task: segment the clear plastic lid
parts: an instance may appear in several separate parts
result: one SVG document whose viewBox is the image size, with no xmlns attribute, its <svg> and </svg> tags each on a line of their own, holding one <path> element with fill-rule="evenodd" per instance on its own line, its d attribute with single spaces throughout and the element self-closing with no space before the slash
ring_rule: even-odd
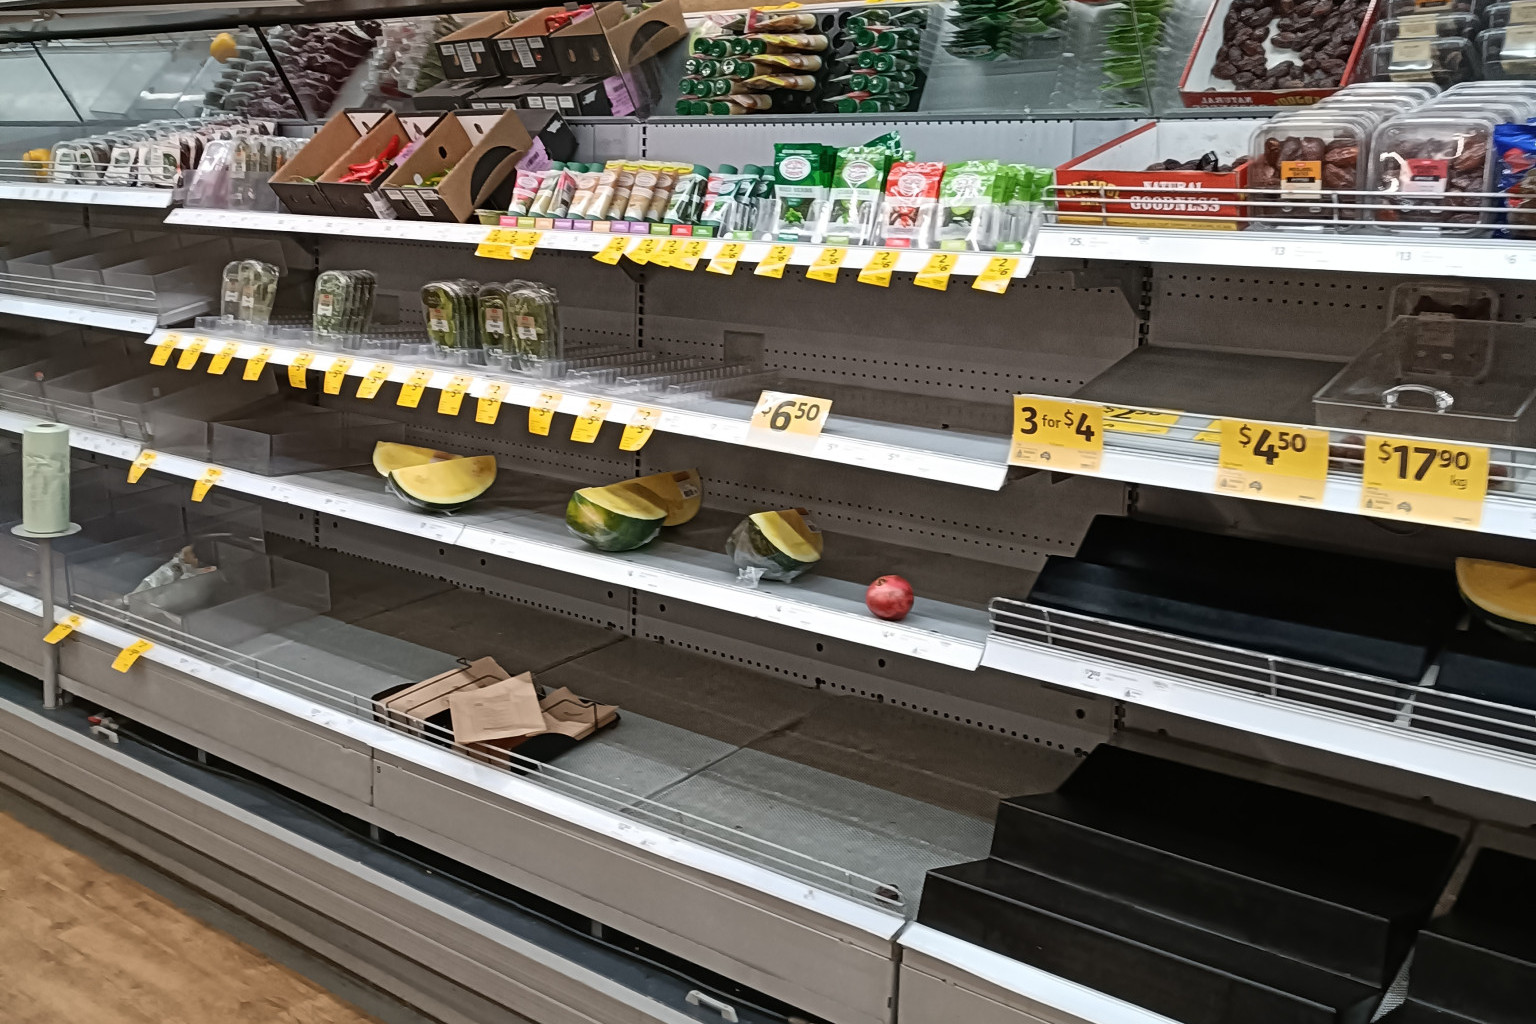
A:
<svg viewBox="0 0 1536 1024">
<path fill-rule="evenodd" d="M 1442 14 L 1457 13 L 1480 14 L 1487 5 L 1486 0 L 1388 0 L 1382 7 L 1382 17 L 1388 19 L 1396 19 L 1426 14 Z"/>
<path fill-rule="evenodd" d="M 1398 18 L 1379 21 L 1373 26 L 1370 36 L 1371 44 L 1391 43 L 1399 39 L 1449 37 L 1462 37 L 1473 40 L 1483 26 L 1478 16 L 1465 12 L 1409 14 Z"/>
<path fill-rule="evenodd" d="M 1480 40 L 1482 51 L 1484 77 L 1488 79 L 1536 79 L 1536 23 L 1528 24 L 1513 24 L 1503 28 L 1491 29 L 1483 33 Z"/>
<path fill-rule="evenodd" d="M 1427 100 L 1439 95 L 1442 91 L 1441 87 L 1431 82 L 1354 82 L 1327 99 L 1366 97 L 1386 94 L 1417 96 Z"/>
<path fill-rule="evenodd" d="M 1486 206 L 1490 201 L 1474 194 L 1491 191 L 1496 164 L 1492 143 L 1493 117 L 1484 116 L 1442 116 L 1426 113 L 1405 115 L 1381 124 L 1371 139 L 1367 187 L 1379 194 L 1373 197 L 1372 217 L 1384 228 L 1438 234 L 1475 234 L 1492 216 Z"/>
<path fill-rule="evenodd" d="M 1463 97 L 1443 100 L 1421 107 L 1419 112 L 1441 116 L 1487 115 L 1500 123 L 1518 123 L 1536 115 L 1536 100 L 1516 95 L 1494 98 L 1491 94 L 1484 97 Z"/>
<path fill-rule="evenodd" d="M 1484 12 L 1484 22 L 1486 27 L 1492 29 L 1524 24 L 1536 24 L 1536 0 L 1507 0 L 1503 2 L 1489 4 Z"/>
<path fill-rule="evenodd" d="M 1300 219 L 1329 221 L 1354 218 L 1354 211 L 1339 209 L 1356 205 L 1358 197 L 1333 195 L 1339 190 L 1350 191 L 1364 189 L 1362 154 L 1370 134 L 1369 122 L 1349 115 L 1319 115 L 1313 118 L 1272 121 L 1258 127 L 1251 138 L 1248 183 L 1254 190 L 1271 190 L 1255 195 L 1254 214 L 1262 223 Z M 1331 225 L 1317 224 L 1309 226 L 1322 231 Z"/>
<path fill-rule="evenodd" d="M 1477 49 L 1471 41 L 1460 36 L 1423 38 L 1400 38 L 1393 42 L 1370 45 L 1361 61 L 1361 74 L 1378 81 L 1430 81 L 1443 87 L 1476 78 L 1479 70 Z"/>
</svg>

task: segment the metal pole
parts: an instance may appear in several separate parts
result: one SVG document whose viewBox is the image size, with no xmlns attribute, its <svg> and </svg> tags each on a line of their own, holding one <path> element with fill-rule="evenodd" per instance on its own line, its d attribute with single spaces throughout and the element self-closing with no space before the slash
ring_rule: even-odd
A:
<svg viewBox="0 0 1536 1024">
<path fill-rule="evenodd" d="M 41 538 L 37 541 L 39 548 L 40 588 L 42 607 L 42 627 L 45 635 L 54 627 L 54 577 L 52 569 L 51 538 Z M 57 709 L 59 696 L 59 655 L 57 645 L 44 642 L 42 660 L 43 705 L 45 709 Z"/>
</svg>

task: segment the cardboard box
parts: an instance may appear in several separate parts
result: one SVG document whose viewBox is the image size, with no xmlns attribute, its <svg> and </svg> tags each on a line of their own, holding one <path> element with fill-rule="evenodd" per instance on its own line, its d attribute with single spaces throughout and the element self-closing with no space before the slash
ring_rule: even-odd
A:
<svg viewBox="0 0 1536 1024">
<path fill-rule="evenodd" d="M 535 109 L 541 108 L 562 113 L 568 116 L 609 116 L 612 112 L 612 104 L 603 79 L 578 78 L 568 81 L 558 81 L 540 86 L 528 94 L 526 106 Z"/>
<path fill-rule="evenodd" d="M 546 22 L 546 18 L 567 13 L 565 7 L 553 6 L 533 11 L 510 28 L 499 33 L 494 40 L 494 55 L 502 74 L 510 78 L 532 75 L 551 75 L 559 72 Z"/>
<path fill-rule="evenodd" d="M 368 182 L 341 182 L 337 179 L 347 174 L 349 167 L 373 159 L 386 149 L 392 137 L 399 135 L 402 145 L 424 138 L 441 118 L 437 113 L 411 114 L 386 113 L 320 176 L 318 186 L 330 204 L 333 213 L 340 216 L 377 217 L 380 212 L 374 204 L 374 192 L 388 176 L 387 170 Z"/>
<path fill-rule="evenodd" d="M 1236 204 L 1242 195 L 1210 191 L 1246 187 L 1247 165 L 1223 174 L 1195 171 L 1144 170 L 1152 164 L 1170 158 L 1188 161 L 1214 150 L 1224 165 L 1247 153 L 1251 133 L 1263 120 L 1244 119 L 1239 121 L 1213 120 L 1168 121 L 1146 124 L 1056 168 L 1056 204 L 1060 223 L 1129 227 L 1234 230 L 1243 228 L 1244 207 Z"/>
<path fill-rule="evenodd" d="M 294 214 L 331 215 L 335 213 L 327 197 L 313 181 L 327 172 L 341 154 L 347 151 L 373 127 L 390 112 L 386 110 L 348 109 L 330 119 L 310 140 L 269 179 L 269 185 L 285 208 Z"/>
<path fill-rule="evenodd" d="M 1312 105 L 1343 87 L 1266 90 L 1239 89 L 1227 80 L 1214 78 L 1211 73 L 1223 47 L 1223 23 L 1233 0 L 1216 0 L 1207 15 L 1179 83 L 1180 95 L 1185 107 L 1210 107 L 1229 108 Z M 1341 83 L 1350 82 L 1358 62 L 1367 48 L 1368 37 L 1376 14 L 1377 3 L 1373 2 L 1368 9 L 1340 79 Z M 1297 59 L 1292 51 L 1275 49 L 1272 42 L 1273 26 L 1264 46 L 1271 65 L 1285 59 Z"/>
<path fill-rule="evenodd" d="M 478 689 L 509 678 L 509 674 L 491 658 L 482 658 L 417 683 L 380 695 L 379 702 L 384 709 L 386 724 L 420 735 L 428 733 L 422 723 L 449 712 L 451 694 L 466 689 Z M 436 733 L 436 738 L 444 739 L 445 733 Z"/>
<path fill-rule="evenodd" d="M 477 208 L 488 207 L 489 200 L 534 144 L 516 110 L 499 113 L 454 111 L 443 116 L 419 146 L 382 184 L 382 195 L 396 216 L 408 219 L 463 223 L 469 219 Z M 398 187 L 439 173 L 446 168 L 451 168 L 438 185 L 431 188 L 404 188 Z"/>
<path fill-rule="evenodd" d="M 531 152 L 536 153 L 542 148 L 544 157 L 550 161 L 568 162 L 576 156 L 577 140 L 573 130 L 562 115 L 551 110 L 519 109 L 515 113 L 533 140 Z"/>
<path fill-rule="evenodd" d="M 494 56 L 492 39 L 518 22 L 509 12 L 495 12 L 444 36 L 435 43 L 445 77 L 449 79 L 480 79 L 501 77 L 503 73 Z"/>
<path fill-rule="evenodd" d="M 562 687 L 551 692 L 539 703 L 546 731 L 563 735 L 578 741 L 585 739 L 601 728 L 613 723 L 617 718 L 617 706 L 603 704 L 577 696 L 567 688 Z"/>
<path fill-rule="evenodd" d="M 448 698 L 454 741 L 467 746 L 488 741 L 519 739 L 546 731 L 545 719 L 531 673 L 526 671 L 518 676 L 497 681 L 485 686 L 453 691 Z"/>
<path fill-rule="evenodd" d="M 443 111 L 455 109 L 469 109 L 471 105 L 471 98 L 476 91 L 485 87 L 484 81 L 479 79 L 457 81 L 443 81 L 415 95 L 410 101 L 410 105 L 413 109 L 421 111 Z"/>
<path fill-rule="evenodd" d="M 525 77 L 499 81 L 489 84 L 481 84 L 470 97 L 469 108 L 477 110 L 504 110 L 528 106 L 526 99 L 538 86 L 561 81 L 556 75 Z"/>
<path fill-rule="evenodd" d="M 624 5 L 616 0 L 598 5 L 593 15 L 559 30 L 551 38 L 559 71 L 572 76 L 587 75 L 605 77 L 619 73 L 657 55 L 687 35 L 680 0 L 664 0 L 626 19 Z"/>
</svg>

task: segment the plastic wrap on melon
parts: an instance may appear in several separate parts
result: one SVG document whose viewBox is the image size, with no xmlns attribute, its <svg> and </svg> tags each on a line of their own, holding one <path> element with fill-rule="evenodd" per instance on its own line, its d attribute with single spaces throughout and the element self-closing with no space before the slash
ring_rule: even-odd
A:
<svg viewBox="0 0 1536 1024">
<path fill-rule="evenodd" d="M 754 583 L 760 579 L 789 582 L 810 570 L 821 557 L 822 542 L 820 533 L 804 508 L 750 514 L 737 525 L 727 539 L 725 547 L 744 580 Z"/>
<path fill-rule="evenodd" d="M 566 523 L 570 532 L 597 549 L 610 552 L 632 550 L 650 542 L 659 534 L 667 515 L 667 510 L 635 492 L 610 487 L 584 488 L 573 493 L 566 510 Z"/>
</svg>

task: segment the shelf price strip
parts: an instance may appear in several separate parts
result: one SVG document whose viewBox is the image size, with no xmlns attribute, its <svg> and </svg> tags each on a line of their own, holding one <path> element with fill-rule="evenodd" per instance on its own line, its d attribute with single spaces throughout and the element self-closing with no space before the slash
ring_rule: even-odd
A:
<svg viewBox="0 0 1536 1024">
<path fill-rule="evenodd" d="M 861 283 L 884 287 L 888 287 L 894 270 L 899 262 L 900 255 L 896 250 L 882 249 L 872 254 L 864 268 L 860 270 L 857 280 Z"/>
<path fill-rule="evenodd" d="M 682 243 L 672 264 L 674 268 L 686 271 L 692 271 L 696 269 L 697 265 L 707 246 L 707 241 L 703 239 L 692 239 Z"/>
<path fill-rule="evenodd" d="M 764 390 L 755 404 L 746 439 L 750 445 L 777 450 L 807 453 L 814 449 L 830 413 L 831 400 L 815 397 Z"/>
<path fill-rule="evenodd" d="M 448 385 L 441 390 L 437 410 L 440 415 L 457 416 L 461 406 L 464 395 L 471 386 L 472 378 L 466 375 L 454 375 Z"/>
<path fill-rule="evenodd" d="M 339 395 L 347 373 L 353 363 L 353 359 L 349 357 L 336 357 L 324 374 L 323 385 L 324 394 Z"/>
<path fill-rule="evenodd" d="M 60 621 L 45 635 L 44 640 L 47 644 L 55 645 L 59 643 L 82 625 L 84 620 L 77 614 L 70 614 L 64 619 Z"/>
<path fill-rule="evenodd" d="M 112 669 L 121 673 L 126 673 L 143 654 L 155 646 L 152 642 L 144 639 L 138 639 L 121 650 L 111 664 Z"/>
<path fill-rule="evenodd" d="M 269 346 L 261 346 L 256 353 L 247 360 L 242 375 L 242 380 L 253 381 L 259 378 L 273 352 L 273 348 Z"/>
<path fill-rule="evenodd" d="M 157 457 L 157 452 L 147 449 L 140 452 L 129 467 L 127 478 L 129 484 L 135 484 L 153 464 Z"/>
<path fill-rule="evenodd" d="M 209 341 L 207 337 L 198 336 L 194 338 L 192 342 L 184 349 L 176 365 L 177 370 L 190 370 L 194 368 Z"/>
<path fill-rule="evenodd" d="M 1489 453 L 1486 447 L 1369 434 L 1365 440 L 1360 511 L 1377 516 L 1471 529 L 1479 528 L 1488 481 Z"/>
<path fill-rule="evenodd" d="M 501 382 L 496 382 L 488 385 L 485 394 L 477 400 L 477 407 L 475 419 L 477 423 L 488 425 L 494 425 L 497 420 L 508 385 Z"/>
<path fill-rule="evenodd" d="M 389 377 L 393 371 L 392 364 L 379 362 L 374 364 L 360 382 L 354 397 L 361 399 L 373 399 L 382 385 Z"/>
<path fill-rule="evenodd" d="M 622 236 L 615 236 L 608 241 L 603 248 L 593 255 L 593 259 L 609 265 L 616 265 L 624 254 L 629 238 Z"/>
<path fill-rule="evenodd" d="M 1089 403 L 1079 403 L 1028 395 L 1015 395 L 1014 400 L 1014 426 L 1008 461 L 1010 465 L 1065 471 L 1095 473 L 1100 469 L 1103 453 L 1103 407 Z"/>
<path fill-rule="evenodd" d="M 941 252 L 930 256 L 922 270 L 914 276 L 914 284 L 920 287 L 943 291 L 947 290 L 949 279 L 958 262 L 958 254 Z"/>
<path fill-rule="evenodd" d="M 794 255 L 794 247 L 790 245 L 773 245 L 754 271 L 754 275 L 775 278 L 782 278 L 784 270 Z"/>
<path fill-rule="evenodd" d="M 224 344 L 211 360 L 207 370 L 210 375 L 221 375 L 225 373 L 230 363 L 239 350 L 239 342 L 231 341 Z"/>
<path fill-rule="evenodd" d="M 739 260 L 745 249 L 745 245 L 741 243 L 727 243 L 722 245 L 706 267 L 706 272 L 721 274 L 729 276 L 734 274 Z"/>
<path fill-rule="evenodd" d="M 1220 443 L 1215 489 L 1218 493 L 1256 499 L 1307 505 L 1322 505 L 1327 478 L 1329 434 L 1326 430 L 1295 427 L 1289 425 L 1237 420 L 1224 420 L 1219 423 Z"/>
<path fill-rule="evenodd" d="M 581 443 L 590 443 L 594 442 L 605 420 L 612 403 L 606 400 L 595 398 L 589 398 L 582 412 L 576 417 L 570 437 L 571 440 Z"/>
<path fill-rule="evenodd" d="M 152 366 L 166 366 L 171 353 L 180 343 L 181 335 L 175 332 L 166 335 L 153 351 L 150 361 Z"/>
<path fill-rule="evenodd" d="M 397 405 L 406 408 L 414 408 L 418 406 L 424 390 L 433 377 L 433 371 L 426 368 L 419 368 L 412 371 L 406 383 L 402 385 L 397 401 Z"/>
<path fill-rule="evenodd" d="M 477 247 L 474 255 L 478 257 L 506 260 L 515 259 L 512 247 L 514 232 L 498 228 L 491 230 Z"/>
<path fill-rule="evenodd" d="M 530 433 L 548 437 L 553 416 L 563 397 L 562 393 L 551 391 L 543 391 L 529 408 L 528 417 L 528 429 Z"/>
<path fill-rule="evenodd" d="M 306 351 L 302 351 L 296 355 L 287 368 L 289 386 L 299 389 L 305 389 L 307 381 L 307 370 L 315 358 L 315 353 Z"/>
<path fill-rule="evenodd" d="M 837 283 L 839 270 L 846 258 L 848 250 L 844 247 L 826 247 L 821 252 L 806 273 L 808 279 L 831 283 Z"/>
<path fill-rule="evenodd" d="M 625 428 L 619 445 L 620 451 L 638 451 L 646 444 L 662 414 L 660 409 L 645 407 L 638 407 Z"/>
<path fill-rule="evenodd" d="M 194 502 L 200 502 L 204 500 L 211 489 L 217 481 L 223 474 L 223 469 L 215 466 L 208 466 L 195 482 L 190 499 Z"/>
<path fill-rule="evenodd" d="M 1018 266 L 1019 259 L 1015 257 L 1000 257 L 992 257 L 973 283 L 972 289 L 998 294 L 1004 294 Z"/>
</svg>

